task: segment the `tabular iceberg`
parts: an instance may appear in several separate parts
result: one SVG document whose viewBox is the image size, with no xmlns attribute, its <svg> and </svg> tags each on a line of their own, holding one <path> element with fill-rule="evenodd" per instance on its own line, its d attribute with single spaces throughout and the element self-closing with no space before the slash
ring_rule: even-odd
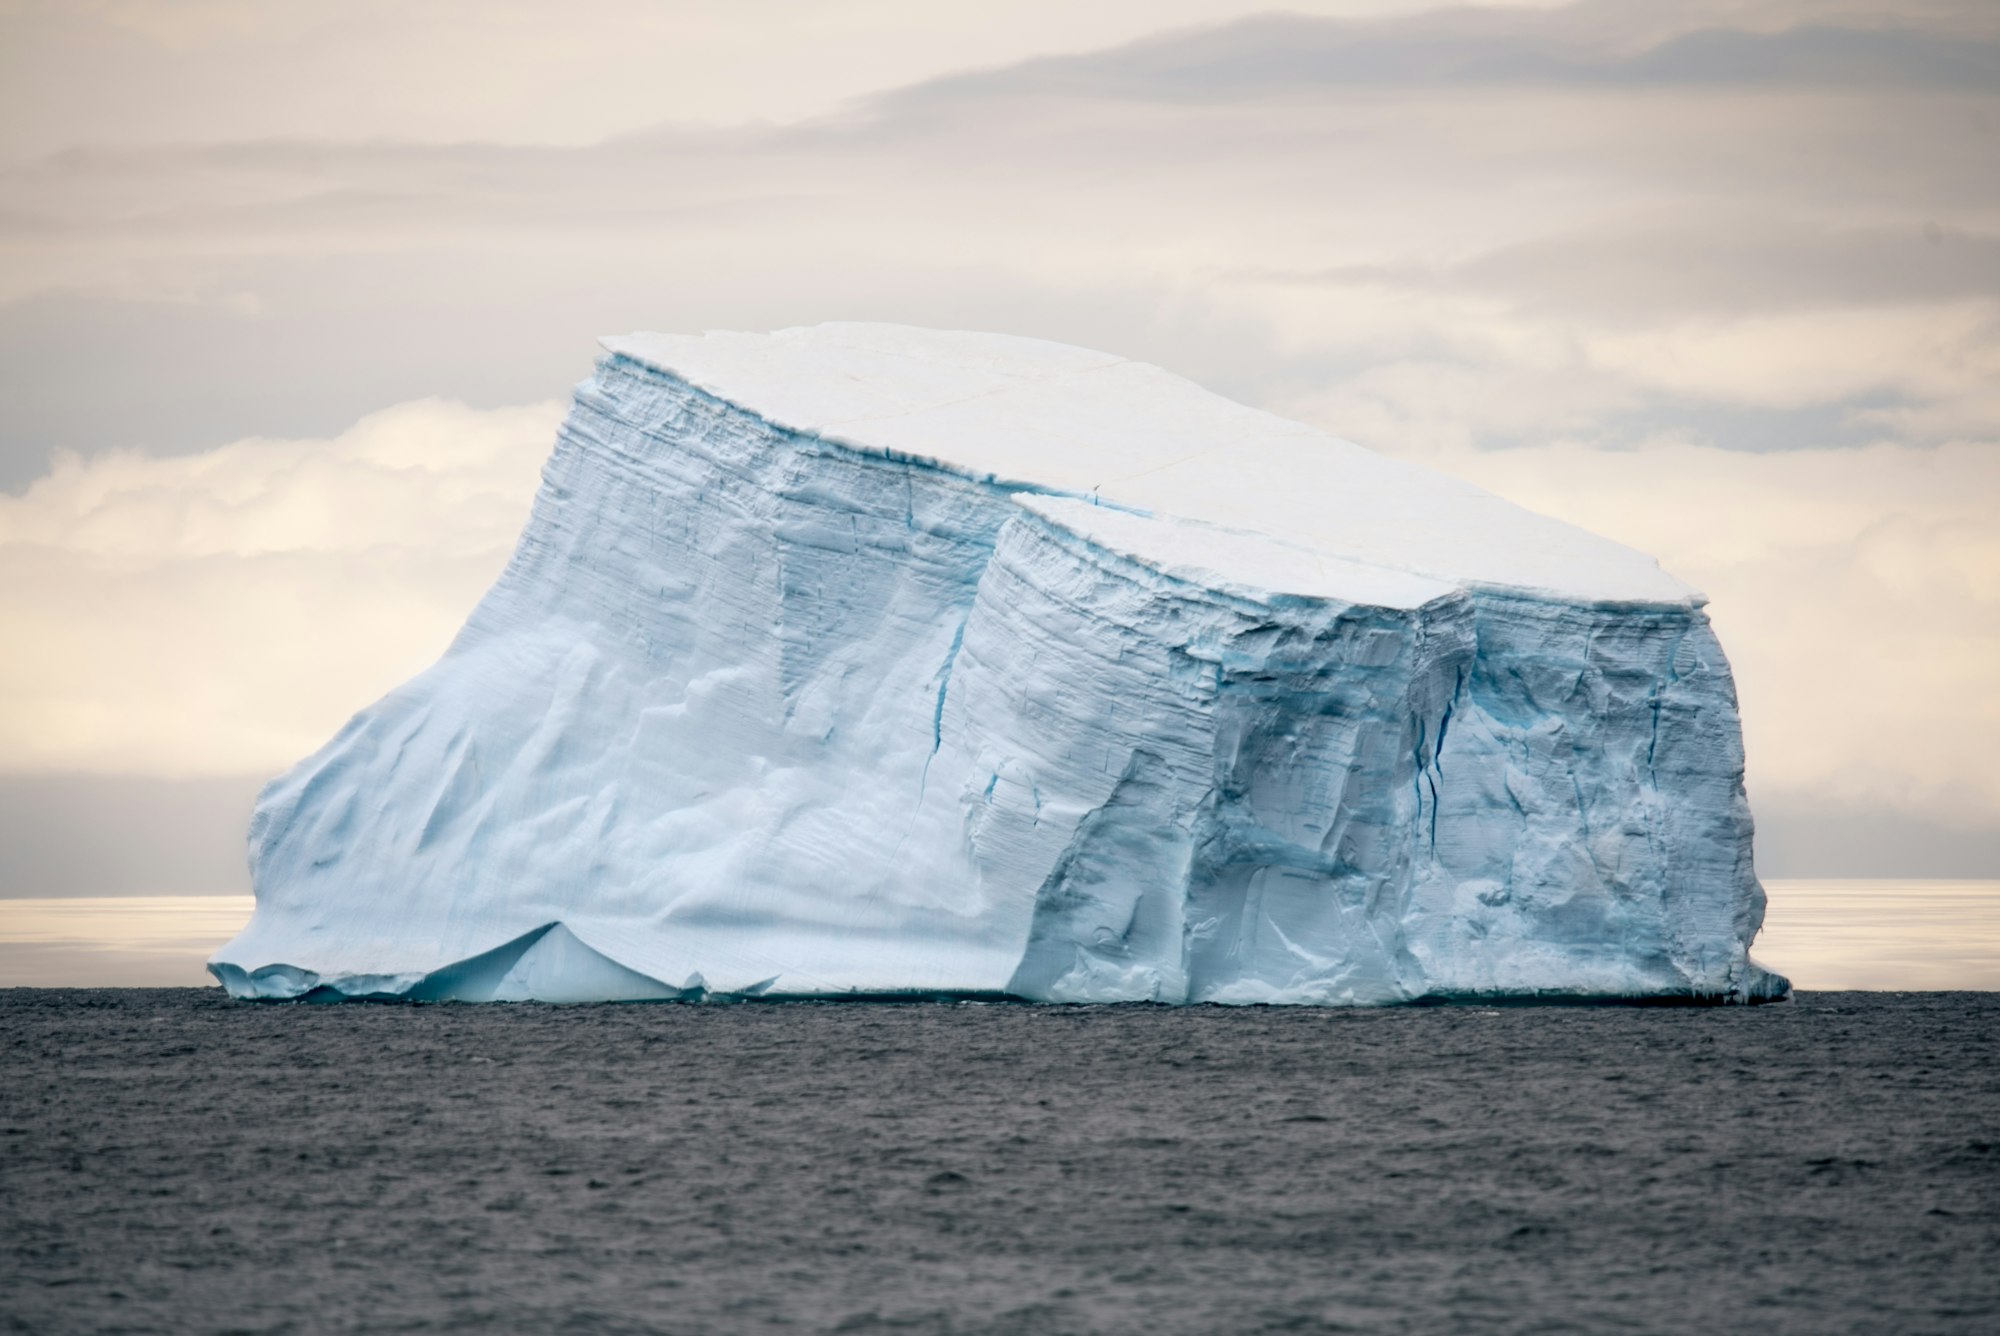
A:
<svg viewBox="0 0 2000 1336">
<path fill-rule="evenodd" d="M 562 429 L 518 552 L 439 664 L 369 708 L 260 797 L 249 834 L 257 913 L 209 966 L 235 996 L 582 1000 L 939 994 L 1072 1001 L 1370 1004 L 1476 997 L 1763 1000 L 1788 988 L 1746 954 L 1762 918 L 1732 679 L 1697 595 L 1644 556 L 1449 479 L 1220 398 L 1157 368 L 1078 348 L 1012 337 L 847 324 L 777 332 L 612 338 Z"/>
</svg>

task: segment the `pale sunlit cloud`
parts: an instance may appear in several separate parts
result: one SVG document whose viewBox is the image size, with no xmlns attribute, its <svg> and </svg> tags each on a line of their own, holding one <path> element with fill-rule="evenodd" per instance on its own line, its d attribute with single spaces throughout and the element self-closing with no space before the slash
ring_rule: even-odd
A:
<svg viewBox="0 0 2000 1336">
<path fill-rule="evenodd" d="M 0 497 L 0 623 L 9 629 L 10 651 L 0 662 L 0 754 L 8 770 L 186 775 L 275 772 L 320 745 L 352 712 L 434 660 L 511 551 L 560 414 L 556 404 L 482 412 L 432 400 L 386 409 L 329 441 L 245 441 L 169 460 L 122 452 L 85 460 L 66 455 L 21 497 Z"/>
</svg>

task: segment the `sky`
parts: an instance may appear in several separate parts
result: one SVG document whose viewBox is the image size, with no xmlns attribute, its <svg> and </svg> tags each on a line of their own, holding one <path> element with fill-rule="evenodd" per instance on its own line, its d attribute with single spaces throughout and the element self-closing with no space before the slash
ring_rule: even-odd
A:
<svg viewBox="0 0 2000 1336">
<path fill-rule="evenodd" d="M 730 3 L 0 0 L 0 895 L 239 891 L 246 808 L 260 783 L 321 744 L 349 715 L 434 659 L 511 550 L 571 386 L 589 373 L 599 334 L 877 319 L 1052 337 L 1158 363 L 1223 393 L 1443 470 L 1647 551 L 1705 591 L 1740 685 L 1760 870 L 1771 876 L 2000 876 L 2000 7 L 1978 3 L 1630 3 L 1448 8 L 1402 3 L 735 1 Z"/>
</svg>

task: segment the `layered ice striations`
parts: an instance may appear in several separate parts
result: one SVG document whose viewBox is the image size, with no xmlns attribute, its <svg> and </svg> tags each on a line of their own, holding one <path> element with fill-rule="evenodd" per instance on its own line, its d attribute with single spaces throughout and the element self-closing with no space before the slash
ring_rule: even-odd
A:
<svg viewBox="0 0 2000 1336">
<path fill-rule="evenodd" d="M 1762 919 L 1732 682 L 1697 596 L 1640 555 L 1475 490 L 1216 397 L 1152 367 L 1036 340 L 839 324 L 776 334 L 613 339 L 560 434 L 520 549 L 440 663 L 370 708 L 261 796 L 250 833 L 257 915 L 210 965 L 233 995 L 551 1000 L 940 995 L 1087 1001 L 1368 1004 L 1479 997 L 1761 999 L 1787 988 L 1746 954 Z"/>
</svg>

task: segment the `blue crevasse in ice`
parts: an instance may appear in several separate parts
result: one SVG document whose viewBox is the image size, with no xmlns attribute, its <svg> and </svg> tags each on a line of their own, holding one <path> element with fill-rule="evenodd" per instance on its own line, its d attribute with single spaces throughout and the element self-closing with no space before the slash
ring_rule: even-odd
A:
<svg viewBox="0 0 2000 1336">
<path fill-rule="evenodd" d="M 1764 998 L 1787 988 L 1746 954 L 1761 921 L 1733 684 L 1698 597 L 1646 557 L 1443 477 L 1227 401 L 1148 365 L 1042 341 L 863 324 L 777 332 L 616 338 L 576 397 L 514 559 L 439 664 L 371 707 L 261 796 L 250 833 L 257 914 L 210 966 L 236 996 L 588 1000 L 722 996 L 1009 995 L 1036 1000 L 1364 1004 L 1461 997 Z"/>
</svg>

